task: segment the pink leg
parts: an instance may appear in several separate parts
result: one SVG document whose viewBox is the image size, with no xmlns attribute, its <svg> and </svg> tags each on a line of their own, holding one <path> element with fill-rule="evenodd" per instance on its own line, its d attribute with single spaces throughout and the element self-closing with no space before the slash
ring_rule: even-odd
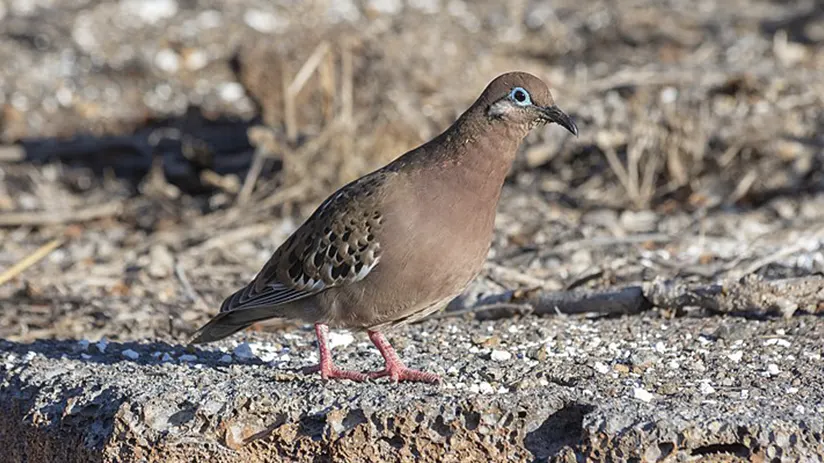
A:
<svg viewBox="0 0 824 463">
<path fill-rule="evenodd" d="M 320 358 L 319 365 L 309 367 L 304 370 L 307 373 L 313 373 L 319 371 L 323 379 L 347 379 L 355 381 L 365 381 L 369 378 L 366 374 L 357 372 L 342 370 L 335 367 L 332 361 L 331 353 L 327 345 L 328 339 L 328 325 L 317 323 L 314 326 L 318 342 Z"/>
<path fill-rule="evenodd" d="M 406 367 L 398 356 L 396 352 L 382 333 L 375 331 L 368 331 L 370 339 L 380 352 L 385 361 L 385 369 L 381 371 L 369 374 L 369 378 L 377 378 L 387 376 L 394 382 L 403 381 L 416 381 L 421 382 L 436 383 L 440 381 L 440 377 L 435 374 L 412 369 Z"/>
</svg>

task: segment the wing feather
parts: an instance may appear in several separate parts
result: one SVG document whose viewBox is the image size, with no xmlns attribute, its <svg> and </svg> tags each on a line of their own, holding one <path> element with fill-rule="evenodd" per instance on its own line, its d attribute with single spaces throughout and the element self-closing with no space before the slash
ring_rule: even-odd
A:
<svg viewBox="0 0 824 463">
<path fill-rule="evenodd" d="M 362 280 L 377 266 L 380 260 L 380 244 L 377 238 L 383 224 L 383 217 L 379 207 L 380 188 L 389 173 L 378 171 L 343 187 L 321 204 L 311 217 L 281 245 L 252 282 L 225 300 L 221 307 L 221 312 L 276 306 L 300 300 L 334 287 Z"/>
</svg>

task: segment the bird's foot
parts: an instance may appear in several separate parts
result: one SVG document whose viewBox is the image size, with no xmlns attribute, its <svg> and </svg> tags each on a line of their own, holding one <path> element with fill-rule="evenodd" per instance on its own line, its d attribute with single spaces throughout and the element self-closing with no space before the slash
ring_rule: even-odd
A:
<svg viewBox="0 0 824 463">
<path fill-rule="evenodd" d="M 381 371 L 371 373 L 367 376 L 371 379 L 374 379 L 382 377 L 389 377 L 391 381 L 395 382 L 406 381 L 433 383 L 440 383 L 440 377 L 436 374 L 413 369 L 407 367 L 401 364 L 391 364 Z"/>
<path fill-rule="evenodd" d="M 316 365 L 304 368 L 303 372 L 306 374 L 311 374 L 319 372 L 324 380 L 333 379 L 346 379 L 359 382 L 367 381 L 370 377 L 366 374 L 358 372 L 340 369 L 332 365 Z"/>
</svg>

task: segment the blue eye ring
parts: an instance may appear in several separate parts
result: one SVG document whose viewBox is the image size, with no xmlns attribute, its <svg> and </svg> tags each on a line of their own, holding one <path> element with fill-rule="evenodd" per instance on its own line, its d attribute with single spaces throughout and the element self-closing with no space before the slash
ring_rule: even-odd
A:
<svg viewBox="0 0 824 463">
<path fill-rule="evenodd" d="M 520 106 L 528 106 L 532 104 L 531 98 L 528 92 L 524 88 L 520 87 L 515 87 L 510 91 L 509 97 L 514 103 Z"/>
</svg>

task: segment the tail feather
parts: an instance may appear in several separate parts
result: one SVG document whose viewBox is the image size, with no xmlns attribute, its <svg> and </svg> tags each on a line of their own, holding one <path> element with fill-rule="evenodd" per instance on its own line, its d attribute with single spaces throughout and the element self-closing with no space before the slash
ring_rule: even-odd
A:
<svg viewBox="0 0 824 463">
<path fill-rule="evenodd" d="M 220 313 L 197 331 L 189 344 L 198 344 L 212 342 L 222 339 L 248 327 L 256 322 L 276 317 L 278 317 L 280 312 L 277 307 L 258 307 L 260 308 L 245 309 Z"/>
</svg>

